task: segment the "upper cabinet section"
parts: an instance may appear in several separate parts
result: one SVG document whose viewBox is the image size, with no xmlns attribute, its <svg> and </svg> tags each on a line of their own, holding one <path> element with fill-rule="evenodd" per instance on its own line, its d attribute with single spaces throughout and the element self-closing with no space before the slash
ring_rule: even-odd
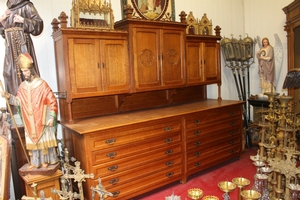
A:
<svg viewBox="0 0 300 200">
<path fill-rule="evenodd" d="M 221 36 L 208 36 L 188 35 L 186 39 L 187 40 L 186 45 L 186 51 L 187 57 L 186 55 L 187 71 L 187 85 L 208 84 L 221 84 L 220 58 L 220 44 Z"/>
<path fill-rule="evenodd" d="M 112 31 L 108 32 L 104 31 L 93 31 L 70 29 L 61 29 L 54 34 L 55 51 L 57 71 L 59 79 L 58 83 L 59 91 L 66 91 L 69 99 L 97 96 L 113 94 L 130 93 L 129 78 L 128 54 L 127 52 L 127 32 L 122 32 Z"/>
<path fill-rule="evenodd" d="M 185 40 L 186 34 L 185 32 L 187 24 L 174 22 L 156 21 L 130 19 L 118 22 L 114 25 L 116 30 L 125 30 L 128 32 L 129 50 L 129 62 L 132 67 L 133 78 L 132 83 L 134 91 L 147 91 L 180 87 L 185 85 Z"/>
</svg>

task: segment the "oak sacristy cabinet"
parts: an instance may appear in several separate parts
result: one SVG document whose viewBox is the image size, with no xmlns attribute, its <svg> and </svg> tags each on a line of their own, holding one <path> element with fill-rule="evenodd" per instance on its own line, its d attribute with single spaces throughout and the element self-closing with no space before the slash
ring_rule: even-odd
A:
<svg viewBox="0 0 300 200">
<path fill-rule="evenodd" d="M 87 179 L 83 184 L 85 199 L 91 199 L 91 186 L 96 186 L 99 176 L 105 188 L 115 196 L 106 199 L 129 199 L 157 188 L 176 181 L 187 182 L 189 176 L 227 160 L 241 155 L 242 147 L 242 101 L 221 100 L 219 91 L 219 99 L 207 99 L 206 84 L 217 84 L 221 87 L 220 47 L 218 42 L 221 38 L 219 33 L 214 36 L 206 36 L 186 35 L 186 24 L 184 19 L 180 22 L 146 20 L 129 18 L 115 23 L 115 30 L 87 30 L 63 27 L 53 31 L 58 82 L 58 90 L 66 92 L 66 99 L 59 99 L 61 122 L 65 147 L 81 163 L 81 167 L 85 173 L 94 173 L 95 179 Z"/>
</svg>

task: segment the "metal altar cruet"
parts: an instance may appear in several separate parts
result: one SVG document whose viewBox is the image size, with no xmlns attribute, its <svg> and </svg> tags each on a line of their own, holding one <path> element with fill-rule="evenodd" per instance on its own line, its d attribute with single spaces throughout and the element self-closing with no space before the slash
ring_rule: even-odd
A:
<svg viewBox="0 0 300 200">
<path fill-rule="evenodd" d="M 238 196 L 238 200 L 242 200 L 241 192 L 242 192 L 244 187 L 248 186 L 250 183 L 251 182 L 247 179 L 242 177 L 235 177 L 237 178 L 233 178 L 232 181 L 239 189 Z"/>
<path fill-rule="evenodd" d="M 221 196 L 223 196 L 224 200 L 230 200 L 230 198 L 229 193 L 233 191 L 236 187 L 236 186 L 233 182 L 227 181 L 221 181 L 223 182 L 219 182 L 218 185 L 218 187 L 225 193 Z"/>
</svg>

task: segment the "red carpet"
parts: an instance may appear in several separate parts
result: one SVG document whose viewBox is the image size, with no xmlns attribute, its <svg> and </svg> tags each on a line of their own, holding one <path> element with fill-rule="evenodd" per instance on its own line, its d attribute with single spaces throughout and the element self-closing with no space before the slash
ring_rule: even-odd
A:
<svg viewBox="0 0 300 200">
<path fill-rule="evenodd" d="M 256 172 L 256 168 L 253 163 L 250 159 L 250 155 L 256 155 L 257 151 L 257 147 L 250 149 L 245 149 L 240 160 L 238 159 L 234 159 L 224 163 L 198 173 L 193 175 L 189 177 L 187 183 L 183 184 L 176 182 L 143 195 L 132 199 L 133 200 L 165 200 L 165 196 L 171 196 L 174 191 L 174 195 L 180 196 L 182 200 L 191 200 L 187 195 L 188 189 L 197 187 L 203 190 L 204 195 L 213 195 L 217 196 L 221 200 L 223 200 L 223 193 L 218 187 L 218 183 L 222 181 L 232 181 L 233 178 L 237 177 L 241 177 L 246 178 L 250 180 L 250 184 L 243 189 L 251 189 L 254 182 L 253 178 Z M 230 195 L 231 200 L 238 200 L 238 188 L 236 188 Z"/>
</svg>

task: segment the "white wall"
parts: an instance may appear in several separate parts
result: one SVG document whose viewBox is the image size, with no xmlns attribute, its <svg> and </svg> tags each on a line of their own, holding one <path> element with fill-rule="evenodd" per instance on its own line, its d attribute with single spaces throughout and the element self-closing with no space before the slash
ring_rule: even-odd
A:
<svg viewBox="0 0 300 200">
<path fill-rule="evenodd" d="M 208 18 L 212 20 L 213 26 L 219 25 L 221 28 L 221 36 L 230 38 L 232 33 L 234 38 L 239 38 L 240 34 L 244 39 L 246 32 L 249 37 L 255 38 L 258 36 L 261 38 L 268 37 L 272 46 L 275 43 L 274 34 L 278 34 L 283 44 L 284 52 L 283 68 L 279 77 L 280 80 L 277 87 L 277 92 L 282 93 L 281 89 L 287 67 L 286 50 L 286 46 L 287 42 L 286 35 L 284 28 L 286 18 L 282 9 L 293 1 L 291 0 L 203 0 L 175 0 L 175 5 L 176 21 L 179 21 L 179 13 L 184 10 L 187 14 L 192 11 L 195 18 L 201 18 L 205 12 Z M 40 14 L 44 21 L 44 31 L 40 36 L 32 37 L 34 43 L 38 61 L 42 78 L 47 81 L 54 91 L 57 91 L 55 64 L 53 41 L 51 36 L 52 30 L 51 23 L 53 19 L 58 17 L 63 10 L 70 18 L 70 12 L 72 0 L 31 0 Z M 235 84 L 232 75 L 231 70 L 225 67 L 222 59 L 222 99 L 238 99 Z M 251 65 L 251 94 L 257 94 L 260 92 L 259 83 L 259 78 L 257 72 L 257 62 Z M 120 0 L 111 0 L 114 12 L 115 21 L 121 20 L 121 15 Z M 2 72 L 2 66 L 4 54 L 4 40 L 0 38 L 0 72 Z M 208 87 L 208 98 L 217 98 L 217 87 L 213 85 Z M 4 12 L 6 8 L 6 0 L 0 0 L 0 14 Z M 6 104 L 1 98 L 0 107 Z M 256 44 L 256 51 L 259 49 Z M 1 78 L 3 73 L 0 73 Z M 3 48 L 1 48 L 2 43 Z"/>
</svg>

